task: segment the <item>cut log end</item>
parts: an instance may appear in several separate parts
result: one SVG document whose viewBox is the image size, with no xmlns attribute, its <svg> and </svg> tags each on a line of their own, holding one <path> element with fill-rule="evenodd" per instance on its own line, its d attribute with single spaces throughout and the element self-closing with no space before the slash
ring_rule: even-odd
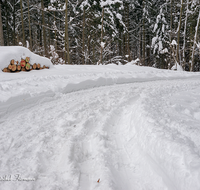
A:
<svg viewBox="0 0 200 190">
<path fill-rule="evenodd" d="M 12 69 L 12 65 L 10 64 L 8 67 L 9 71 L 10 70 Z"/>
<path fill-rule="evenodd" d="M 21 69 L 21 65 L 17 65 L 17 71 L 20 71 Z"/>
<path fill-rule="evenodd" d="M 30 57 L 26 57 L 25 61 L 28 63 L 29 63 L 30 59 Z"/>
<path fill-rule="evenodd" d="M 31 70 L 30 69 L 30 63 L 27 63 L 25 68 L 26 68 L 27 71 Z"/>
<path fill-rule="evenodd" d="M 23 69 L 26 65 L 26 64 L 25 60 L 22 59 L 20 63 L 20 64 Z"/>
<path fill-rule="evenodd" d="M 37 69 L 40 69 L 41 66 L 38 62 L 37 67 Z"/>
<path fill-rule="evenodd" d="M 34 70 L 37 69 L 37 64 L 35 62 L 32 67 Z"/>
<path fill-rule="evenodd" d="M 11 66 L 12 65 L 16 62 L 15 61 L 13 58 L 10 62 Z"/>
<path fill-rule="evenodd" d="M 7 72 L 8 70 L 9 69 L 5 68 L 4 67 L 3 72 Z"/>
<path fill-rule="evenodd" d="M 14 71 L 12 72 L 16 71 L 16 65 L 14 63 L 11 68 L 11 71 Z"/>
</svg>

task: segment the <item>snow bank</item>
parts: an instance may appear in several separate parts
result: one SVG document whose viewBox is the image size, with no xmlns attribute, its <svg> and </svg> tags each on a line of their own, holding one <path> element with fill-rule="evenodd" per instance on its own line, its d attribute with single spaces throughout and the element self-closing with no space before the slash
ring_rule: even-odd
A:
<svg viewBox="0 0 200 190">
<path fill-rule="evenodd" d="M 30 57 L 30 64 L 39 63 L 40 63 L 42 67 L 44 65 L 46 66 L 51 67 L 53 66 L 50 60 L 47 58 L 37 55 L 33 53 L 28 49 L 24 47 L 18 46 L 0 46 L 0 72 L 9 65 L 11 60 L 14 59 L 16 61 L 21 61 L 21 59 L 25 59 L 26 57 Z"/>
<path fill-rule="evenodd" d="M 30 103 L 34 103 L 43 97 L 52 97 L 59 93 L 67 93 L 96 87 L 112 85 L 147 81 L 162 80 L 169 80 L 179 78 L 183 78 L 195 76 L 200 74 L 200 73 L 191 73 L 175 71 L 163 70 L 156 69 L 147 67 L 141 67 L 134 65 L 101 65 L 97 66 L 81 65 L 59 65 L 52 68 L 52 69 L 36 71 L 15 73 L 6 73 L 2 72 L 0 75 L 0 115 L 5 114 L 5 110 L 11 111 L 19 106 L 23 106 Z"/>
</svg>

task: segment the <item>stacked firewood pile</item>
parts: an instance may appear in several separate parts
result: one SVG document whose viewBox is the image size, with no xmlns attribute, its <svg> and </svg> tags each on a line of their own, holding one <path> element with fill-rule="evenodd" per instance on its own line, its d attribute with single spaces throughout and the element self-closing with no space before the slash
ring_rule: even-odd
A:
<svg viewBox="0 0 200 190">
<path fill-rule="evenodd" d="M 8 67 L 3 69 L 3 72 L 13 72 L 28 71 L 34 70 L 49 69 L 49 67 L 44 66 L 46 65 L 42 66 L 38 63 L 39 64 L 34 63 L 32 66 L 29 62 L 30 62 L 30 58 L 28 57 L 27 56 L 25 60 L 23 59 L 19 62 L 14 60 L 14 59 L 11 60 L 9 65 L 8 66 Z"/>
</svg>

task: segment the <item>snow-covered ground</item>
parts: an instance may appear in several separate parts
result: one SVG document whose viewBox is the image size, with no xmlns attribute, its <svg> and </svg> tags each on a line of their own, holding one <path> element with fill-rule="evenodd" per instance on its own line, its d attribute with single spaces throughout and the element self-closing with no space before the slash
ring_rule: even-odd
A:
<svg viewBox="0 0 200 190">
<path fill-rule="evenodd" d="M 162 70 L 132 65 L 116 66 L 118 65 L 80 66 L 76 65 L 72 66 L 55 66 L 48 70 L 14 73 L 6 73 L 0 72 L 0 180 L 0 190 L 25 190 L 30 189 L 39 190 L 128 190 L 200 190 L 200 184 L 200 73 L 190 73 Z"/>
</svg>

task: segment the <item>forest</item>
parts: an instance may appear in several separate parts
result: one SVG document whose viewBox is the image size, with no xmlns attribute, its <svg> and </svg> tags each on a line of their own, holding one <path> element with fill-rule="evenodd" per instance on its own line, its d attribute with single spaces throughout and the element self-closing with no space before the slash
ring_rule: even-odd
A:
<svg viewBox="0 0 200 190">
<path fill-rule="evenodd" d="M 16 46 L 20 45 L 28 48 L 35 53 L 50 58 L 53 64 L 107 64 L 111 63 L 120 64 L 125 64 L 133 60 L 139 65 L 164 69 L 168 69 L 180 67 L 187 71 L 200 71 L 200 0 L 0 0 L 0 46 Z"/>
</svg>

